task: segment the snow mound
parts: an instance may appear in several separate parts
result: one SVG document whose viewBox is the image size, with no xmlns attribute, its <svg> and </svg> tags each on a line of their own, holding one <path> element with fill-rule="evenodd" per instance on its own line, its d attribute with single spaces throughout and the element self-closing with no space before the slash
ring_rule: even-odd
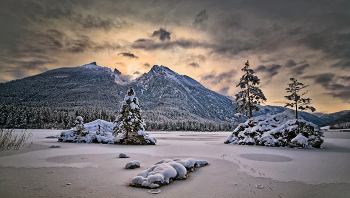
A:
<svg viewBox="0 0 350 198">
<path fill-rule="evenodd" d="M 124 153 L 120 153 L 119 156 L 119 158 L 129 158 L 129 156 L 128 155 Z"/>
<path fill-rule="evenodd" d="M 301 147 L 306 147 L 309 145 L 316 148 L 320 148 L 320 147 L 323 142 L 323 132 L 320 131 L 317 125 L 302 119 L 294 119 L 294 111 L 290 110 L 287 110 L 282 113 L 274 115 L 263 115 L 249 119 L 244 123 L 240 123 L 230 136 L 226 139 L 225 144 L 255 145 L 264 146 L 278 146 Z"/>
<path fill-rule="evenodd" d="M 128 162 L 125 166 L 126 169 L 133 169 L 141 167 L 140 166 L 140 162 L 136 161 L 130 161 L 132 162 Z"/>
<path fill-rule="evenodd" d="M 196 160 L 192 158 L 186 159 L 164 159 L 155 163 L 155 164 L 140 172 L 137 176 L 133 178 L 131 182 L 131 186 L 143 187 L 152 188 L 157 188 L 161 186 L 169 184 L 172 181 L 178 179 L 186 179 L 188 172 L 192 172 L 197 168 L 204 166 L 208 164 L 208 162 L 200 160 Z"/>
<path fill-rule="evenodd" d="M 79 132 L 78 133 L 77 128 L 74 128 L 70 130 L 61 132 L 60 136 L 58 139 L 59 142 L 63 142 L 84 143 L 93 143 L 116 144 L 121 144 L 120 139 L 120 137 L 116 136 L 113 135 L 113 129 L 116 125 L 113 123 L 98 119 L 92 122 L 84 124 L 83 131 Z M 156 139 L 149 137 L 147 133 L 143 132 L 141 136 L 150 144 L 155 144 L 156 140 Z"/>
</svg>

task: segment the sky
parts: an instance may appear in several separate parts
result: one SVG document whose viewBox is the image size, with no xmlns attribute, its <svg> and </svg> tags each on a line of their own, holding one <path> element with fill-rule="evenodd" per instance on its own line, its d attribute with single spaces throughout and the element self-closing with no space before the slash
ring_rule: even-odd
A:
<svg viewBox="0 0 350 198">
<path fill-rule="evenodd" d="M 241 89 L 236 86 L 243 74 L 244 63 L 249 60 L 250 66 L 261 80 L 260 87 L 267 99 L 266 105 L 284 106 L 287 101 L 284 97 L 291 77 L 309 86 L 303 90 L 308 91 L 305 96 L 312 99 L 316 112 L 329 113 L 350 109 L 350 1 L 346 0 L 290 0 L 238 0 L 218 1 L 200 0 L 196 1 L 186 0 L 149 1 L 145 0 L 136 1 L 100 0 L 21 0 L 0 0 L 0 83 L 29 76 L 60 67 L 74 67 L 96 61 L 98 65 L 111 68 L 116 68 L 124 75 L 133 79 L 150 70 L 153 65 L 163 65 L 182 75 L 190 76 L 206 87 L 223 95 L 233 96 Z"/>
</svg>

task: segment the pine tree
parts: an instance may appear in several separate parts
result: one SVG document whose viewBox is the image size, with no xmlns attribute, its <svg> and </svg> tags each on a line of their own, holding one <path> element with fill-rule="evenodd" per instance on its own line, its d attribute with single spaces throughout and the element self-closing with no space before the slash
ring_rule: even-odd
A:
<svg viewBox="0 0 350 198">
<path fill-rule="evenodd" d="M 135 97 L 135 93 L 132 87 L 130 87 L 122 103 L 122 107 L 121 107 L 119 116 L 117 117 L 115 121 L 116 125 L 114 128 L 114 135 L 121 133 L 125 134 L 125 135 L 124 139 L 128 139 L 130 135 L 131 136 L 137 136 L 139 131 L 144 131 L 144 128 L 145 124 L 143 119 L 142 118 L 141 111 L 137 97 Z"/>
<path fill-rule="evenodd" d="M 244 89 L 235 95 L 237 104 L 236 110 L 241 113 L 245 113 L 250 119 L 252 116 L 252 111 L 259 111 L 258 105 L 262 102 L 267 100 L 264 95 L 262 91 L 256 86 L 254 86 L 260 84 L 260 79 L 256 76 L 254 74 L 255 72 L 251 69 L 249 68 L 249 64 L 248 59 L 241 71 L 245 72 L 245 73 L 240 80 L 236 87 L 241 87 L 239 88 Z M 247 115 L 248 113 L 249 111 L 249 115 Z"/>
<path fill-rule="evenodd" d="M 283 96 L 287 99 L 291 101 L 290 103 L 286 103 L 285 107 L 286 107 L 290 106 L 291 108 L 295 107 L 296 115 L 296 119 L 298 119 L 298 109 L 301 110 L 306 110 L 308 109 L 312 111 L 313 113 L 316 109 L 314 107 L 310 106 L 311 102 L 312 99 L 308 98 L 300 98 L 307 93 L 307 91 L 300 95 L 298 95 L 298 92 L 303 89 L 309 86 L 304 84 L 297 81 L 298 80 L 294 78 L 290 78 L 290 80 L 293 82 L 287 85 L 290 87 L 286 88 L 287 93 L 291 93 L 291 95 Z"/>
<path fill-rule="evenodd" d="M 76 121 L 74 122 L 76 129 L 75 133 L 76 132 L 79 136 L 83 131 L 84 129 L 83 118 L 81 116 L 77 116 L 76 119 Z"/>
</svg>

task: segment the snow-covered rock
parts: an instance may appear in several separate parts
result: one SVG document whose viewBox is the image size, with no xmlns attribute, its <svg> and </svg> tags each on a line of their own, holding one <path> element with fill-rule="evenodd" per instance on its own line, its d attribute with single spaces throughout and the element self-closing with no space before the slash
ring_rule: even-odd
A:
<svg viewBox="0 0 350 198">
<path fill-rule="evenodd" d="M 309 145 L 316 148 L 320 148 L 320 147 L 323 142 L 323 132 L 319 130 L 318 126 L 310 122 L 306 121 L 302 119 L 294 119 L 294 110 L 287 110 L 282 113 L 274 115 L 263 115 L 249 119 L 244 123 L 239 124 L 232 134 L 228 137 L 224 143 L 229 144 L 257 145 L 264 146 L 288 146 L 292 147 L 299 146 L 305 147 Z"/>
<path fill-rule="evenodd" d="M 125 166 L 126 169 L 133 169 L 141 167 L 140 166 L 140 162 L 136 161 L 130 161 L 132 162 L 128 162 Z"/>
<path fill-rule="evenodd" d="M 140 172 L 137 176 L 133 178 L 131 182 L 131 186 L 137 186 L 141 187 L 156 188 L 168 184 L 173 180 L 180 179 L 186 179 L 188 172 L 192 172 L 197 168 L 204 166 L 208 164 L 208 162 L 201 160 L 196 160 L 192 158 L 186 159 L 164 159 L 155 163 L 155 164 Z"/>
<path fill-rule="evenodd" d="M 119 156 L 119 158 L 129 158 L 129 156 L 128 155 L 124 153 L 120 153 Z"/>
<path fill-rule="evenodd" d="M 58 139 L 59 142 L 67 142 L 90 143 L 121 144 L 120 139 L 122 134 L 117 134 L 120 136 L 114 136 L 113 133 L 113 129 L 116 125 L 113 123 L 98 119 L 92 122 L 84 124 L 84 129 L 82 132 L 78 133 L 76 128 L 74 128 L 70 130 L 61 132 L 60 136 Z M 156 143 L 156 139 L 154 138 L 149 137 L 147 133 L 143 132 L 142 135 L 138 135 L 141 137 L 146 140 L 149 144 L 153 145 Z"/>
</svg>

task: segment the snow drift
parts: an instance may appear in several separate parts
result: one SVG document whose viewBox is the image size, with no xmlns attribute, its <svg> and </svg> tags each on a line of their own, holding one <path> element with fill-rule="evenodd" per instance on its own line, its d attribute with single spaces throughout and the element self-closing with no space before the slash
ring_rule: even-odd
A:
<svg viewBox="0 0 350 198">
<path fill-rule="evenodd" d="M 192 172 L 197 168 L 204 166 L 208 164 L 208 162 L 200 160 L 196 160 L 192 158 L 186 159 L 164 159 L 155 163 L 155 164 L 140 172 L 137 176 L 133 178 L 131 182 L 131 186 L 145 187 L 150 188 L 156 188 L 165 185 L 169 184 L 172 180 L 181 179 L 186 179 L 188 172 Z"/>
<path fill-rule="evenodd" d="M 92 122 L 83 124 L 83 127 L 80 126 L 67 131 L 63 131 L 58 139 L 59 142 L 68 142 L 89 143 L 95 143 L 116 144 L 120 144 L 120 138 L 113 135 L 113 129 L 116 125 L 111 122 L 109 122 L 102 120 L 99 119 Z M 142 135 L 147 143 L 149 144 L 153 144 L 153 146 L 156 142 L 156 139 L 148 136 L 148 133 L 142 131 Z"/>
<path fill-rule="evenodd" d="M 304 147 L 311 146 L 319 149 L 323 141 L 323 132 L 320 131 L 317 125 L 314 124 L 303 119 L 294 119 L 295 115 L 293 110 L 287 110 L 282 113 L 274 115 L 263 115 L 249 119 L 244 123 L 239 124 L 232 134 L 226 139 L 225 144 L 255 145 L 264 146 L 275 146 Z"/>
</svg>

